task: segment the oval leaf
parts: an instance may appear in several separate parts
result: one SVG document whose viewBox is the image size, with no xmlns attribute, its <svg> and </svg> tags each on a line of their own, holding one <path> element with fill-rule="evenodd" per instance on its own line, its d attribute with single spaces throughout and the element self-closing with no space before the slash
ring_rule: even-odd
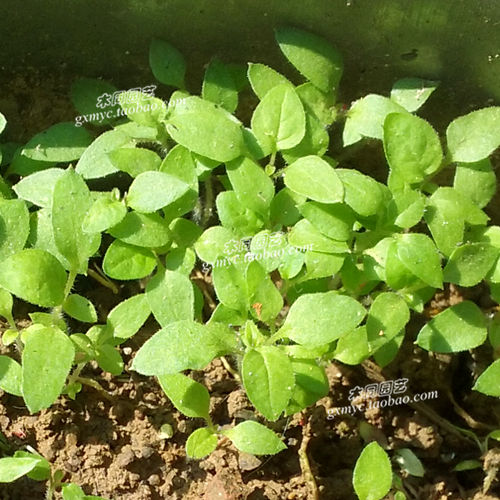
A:
<svg viewBox="0 0 500 500">
<path fill-rule="evenodd" d="M 446 353 L 457 352 L 475 348 L 483 343 L 487 338 L 486 320 L 481 310 L 473 303 L 469 301 L 465 301 L 448 308 L 436 316 L 421 329 L 418 335 L 416 343 L 424 349 L 435 352 Z"/>
<path fill-rule="evenodd" d="M 44 307 L 52 307 L 62 304 L 67 277 L 65 270 L 57 259 L 46 251 L 38 249 L 25 249 L 0 262 L 0 285 L 18 297 L 31 303 Z"/>
<path fill-rule="evenodd" d="M 192 418 L 203 418 L 208 421 L 209 415 L 210 396 L 206 387 L 181 373 L 163 375 L 158 377 L 160 385 L 165 393 L 172 402 L 176 409 L 185 415 Z"/>
<path fill-rule="evenodd" d="M 448 146 L 454 161 L 469 163 L 478 161 L 488 157 L 494 150 L 500 146 L 500 107 L 490 107 L 471 112 L 464 116 L 458 118 L 451 122 L 446 131 Z"/>
<path fill-rule="evenodd" d="M 186 454 L 191 458 L 200 459 L 210 454 L 217 446 L 218 440 L 217 435 L 210 431 L 208 428 L 204 427 L 195 430 L 189 437 L 186 442 Z"/>
<path fill-rule="evenodd" d="M 67 335 L 57 328 L 51 327 L 42 327 L 33 331 L 27 336 L 22 356 L 22 393 L 27 406 L 31 413 L 35 413 L 52 405 L 61 393 L 73 362 L 75 354 L 74 345 Z"/>
<path fill-rule="evenodd" d="M 392 471 L 389 458 L 383 449 L 374 441 L 367 445 L 363 450 L 356 463 L 353 473 L 353 485 L 357 495 L 360 500 L 381 500 L 389 491 L 392 484 Z"/>
<path fill-rule="evenodd" d="M 298 343 L 307 346 L 317 346 L 328 343 L 338 338 L 356 328 L 366 315 L 366 309 L 353 298 L 333 292 L 306 294 L 302 295 L 293 303 L 283 326 L 286 336 Z"/>
<path fill-rule="evenodd" d="M 248 396 L 253 405 L 270 421 L 275 421 L 285 409 L 290 399 L 295 382 L 291 362 L 287 355 L 274 346 L 263 346 L 255 350 L 249 350 L 243 358 L 242 371 L 243 383 Z"/>
<path fill-rule="evenodd" d="M 175 373 L 188 369 L 198 370 L 202 369 L 216 357 L 232 353 L 236 348 L 236 341 L 234 333 L 226 326 L 219 323 L 212 323 L 204 325 L 188 320 L 182 320 L 168 325 L 158 332 L 142 346 L 133 360 L 132 369 L 144 375 L 153 375 L 158 376 Z"/>
<path fill-rule="evenodd" d="M 286 186 L 293 191 L 316 201 L 324 203 L 335 203 L 343 201 L 344 193 L 343 185 L 336 171 L 324 160 L 317 156 L 311 155 L 300 159 L 296 161 L 285 170 L 285 176 L 284 181 Z"/>
<path fill-rule="evenodd" d="M 253 421 L 245 421 L 222 433 L 229 438 L 238 450 L 254 455 L 274 455 L 287 448 L 286 446 L 275 433 L 263 425 Z"/>
</svg>

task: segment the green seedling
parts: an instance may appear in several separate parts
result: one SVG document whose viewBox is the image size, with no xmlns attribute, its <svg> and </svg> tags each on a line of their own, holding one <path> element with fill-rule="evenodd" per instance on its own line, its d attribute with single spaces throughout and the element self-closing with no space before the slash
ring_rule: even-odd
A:
<svg viewBox="0 0 500 500">
<path fill-rule="evenodd" d="M 56 491 L 61 491 L 63 500 L 106 500 L 102 497 L 90 495 L 85 495 L 81 487 L 73 483 L 63 483 L 64 472 L 60 470 L 54 470 L 50 463 L 33 449 L 28 446 L 28 451 L 16 451 L 12 457 L 8 457 L 0 458 L 0 483 L 11 483 L 24 476 L 37 481 L 47 481 L 46 500 L 52 500 Z"/>
<path fill-rule="evenodd" d="M 168 42 L 153 41 L 149 60 L 154 77 L 174 91 L 167 102 L 134 90 L 135 109 L 120 96 L 121 113 L 98 134 L 64 122 L 47 129 L 13 153 L 2 184 L 0 206 L 0 313 L 10 325 L 1 338 L 6 345 L 15 343 L 22 356 L 0 356 L 0 388 L 23 399 L 32 414 L 53 404 L 63 392 L 74 398 L 84 384 L 101 387 L 81 375 L 86 363 L 94 362 L 115 376 L 125 369 L 119 346 L 137 333 L 152 314 L 160 329 L 136 352 L 131 369 L 145 376 L 154 376 L 175 407 L 186 416 L 204 421 L 187 439 L 186 452 L 193 459 L 211 454 L 221 438 L 228 438 L 239 450 L 256 455 L 275 454 L 286 448 L 281 436 L 264 425 L 308 408 L 330 392 L 324 367 L 334 361 L 356 366 L 371 357 L 382 368 L 396 357 L 411 316 L 420 314 L 435 292 L 450 284 L 471 287 L 485 281 L 495 301 L 500 297 L 500 230 L 483 210 L 496 192 L 496 178 L 490 156 L 500 144 L 500 107 L 483 108 L 451 121 L 444 138 L 426 121 L 415 114 L 439 84 L 416 78 L 396 81 L 389 96 L 370 94 L 354 102 L 344 114 L 336 98 L 343 70 L 341 54 L 325 40 L 297 29 L 281 28 L 275 32 L 280 50 L 296 70 L 289 78 L 262 64 L 250 63 L 247 69 L 215 59 L 208 65 L 199 96 L 187 90 L 185 58 Z M 495 356 L 472 388 L 490 397 L 498 397 L 500 329 L 474 302 L 467 300 L 441 311 L 421 328 L 414 344 L 434 353 L 458 353 L 491 343 Z M 257 412 L 256 418 L 223 427 L 212 421 L 209 391 L 189 374 L 202 369 L 218 357 L 242 386 Z M 328 154 L 332 124 L 342 125 L 344 147 L 370 140 L 381 141 L 387 164 L 385 183 L 346 166 Z M 354 488 L 360 499 L 382 498 L 392 487 L 390 460 L 381 448 L 372 443 L 364 449 L 354 471 Z M 144 291 L 121 302 L 104 318 L 99 318 L 94 304 L 73 289 L 88 276 L 96 279 L 116 293 L 119 282 L 141 280 Z M 96 95 L 111 88 L 87 78 L 74 85 L 71 96 L 79 112 L 91 112 Z M 40 307 L 29 327 L 19 332 L 12 314 L 13 296 Z M 237 118 L 240 91 L 248 85 L 260 101 L 246 122 Z M 437 175 L 445 169 L 452 173 L 453 186 L 438 186 Z M 415 461 L 404 451 L 399 460 L 415 472 Z M 200 279 L 201 270 L 212 269 L 210 279 Z M 76 333 L 68 327 L 69 319 L 79 325 Z M 91 190 L 100 183 L 109 190 Z M 6 123 L 0 114 L 0 131 Z"/>
</svg>

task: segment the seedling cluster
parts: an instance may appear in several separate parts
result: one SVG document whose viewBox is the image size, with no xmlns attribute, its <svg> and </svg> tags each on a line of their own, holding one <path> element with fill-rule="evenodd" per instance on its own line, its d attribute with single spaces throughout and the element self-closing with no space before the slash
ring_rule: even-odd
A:
<svg viewBox="0 0 500 500">
<path fill-rule="evenodd" d="M 10 354 L 0 355 L 0 389 L 22 398 L 32 414 L 53 405 L 62 394 L 77 399 L 83 384 L 96 384 L 81 374 L 89 362 L 118 377 L 125 370 L 120 348 L 153 316 L 160 328 L 136 353 L 130 370 L 156 379 L 177 410 L 204 423 L 187 438 L 186 454 L 198 460 L 210 454 L 224 436 L 239 450 L 256 455 L 273 455 L 287 448 L 281 436 L 264 425 L 308 408 L 330 392 L 325 367 L 333 361 L 355 366 L 370 358 L 383 368 L 397 356 L 412 314 L 420 314 L 434 294 L 449 284 L 471 287 L 485 281 L 495 302 L 500 299 L 500 226 L 491 225 L 484 209 L 496 193 L 496 177 L 490 157 L 500 145 L 500 107 L 483 108 L 451 121 L 443 138 L 417 112 L 435 90 L 438 83 L 409 77 L 395 83 L 388 96 L 369 94 L 353 103 L 345 113 L 337 99 L 343 68 L 341 54 L 320 37 L 290 27 L 275 30 L 279 49 L 298 72 L 294 82 L 264 64 L 233 65 L 214 59 L 207 68 L 200 95 L 189 93 L 185 84 L 186 60 L 166 41 L 154 40 L 150 49 L 150 66 L 157 81 L 174 90 L 167 102 L 135 90 L 134 98 L 142 107 L 121 106 L 128 117 L 113 113 L 97 128 L 59 122 L 17 149 L 3 148 L 0 212 L 0 313 L 10 325 L 1 335 L 4 346 L 11 346 Z M 491 363 L 476 380 L 473 389 L 491 397 L 500 397 L 500 318 L 488 316 L 475 302 L 465 300 L 440 312 L 423 326 L 414 342 L 423 350 L 438 353 L 457 353 L 490 344 Z M 223 429 L 211 419 L 209 390 L 189 375 L 221 357 L 233 368 L 259 417 Z M 394 481 L 389 456 L 377 443 L 369 443 L 354 468 L 353 484 L 359 499 L 377 500 L 396 487 L 398 500 L 405 495 Z M 359 145 L 380 140 L 388 163 L 383 183 L 330 157 L 331 132 L 341 125 L 344 154 L 355 160 Z M 92 301 L 73 291 L 75 280 L 97 279 L 113 291 L 119 282 L 142 280 L 145 290 L 122 301 L 101 319 Z M 0 482 L 9 482 L 26 473 L 47 478 L 48 465 L 39 457 L 18 452 L 14 457 L 0 459 Z M 104 81 L 84 79 L 73 84 L 71 96 L 80 115 L 95 113 L 97 96 L 117 90 Z M 13 297 L 41 308 L 30 314 L 32 325 L 20 329 L 12 315 Z M 238 118 L 240 97 L 251 90 L 259 100 L 247 124 Z M 238 248 L 225 265 L 215 266 L 229 242 L 250 236 L 249 248 Z M 63 487 L 64 499 L 88 498 L 74 485 Z M 278 248 L 267 248 L 271 233 L 283 232 Z M 209 277 L 200 281 L 202 262 L 213 266 Z M 409 449 L 397 460 L 416 463 Z M 78 321 L 79 331 L 69 330 L 67 318 Z M 443 171 L 452 182 L 443 185 L 437 181 Z M 249 251 L 264 258 L 244 258 Z M 0 114 L 0 132 L 6 121 Z"/>
</svg>

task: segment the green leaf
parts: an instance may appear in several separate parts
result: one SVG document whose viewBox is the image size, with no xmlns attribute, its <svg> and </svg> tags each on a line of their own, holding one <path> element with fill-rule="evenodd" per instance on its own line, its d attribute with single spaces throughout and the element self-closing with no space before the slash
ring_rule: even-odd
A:
<svg viewBox="0 0 500 500">
<path fill-rule="evenodd" d="M 111 116 L 116 117 L 119 105 L 110 106 L 106 105 L 102 101 L 109 99 L 108 102 L 112 101 L 112 96 L 118 89 L 113 85 L 105 81 L 91 78 L 81 78 L 72 83 L 70 94 L 72 102 L 77 111 L 82 115 L 94 117 L 99 117 L 101 110 L 101 106 L 105 107 L 107 112 L 111 111 Z M 102 125 L 108 124 L 114 121 L 114 118 L 104 118 L 99 122 Z M 75 117 L 75 126 L 82 126 L 79 123 Z"/>
<path fill-rule="evenodd" d="M 305 254 L 305 263 L 307 271 L 307 279 L 312 279 L 332 276 L 338 272 L 341 269 L 344 262 L 344 255 L 329 254 L 321 253 L 322 252 L 307 251 Z"/>
<path fill-rule="evenodd" d="M 496 397 L 500 397 L 500 386 L 499 382 L 500 378 L 500 358 L 491 364 L 479 377 L 473 387 L 473 389 L 487 395 Z"/>
<path fill-rule="evenodd" d="M 357 461 L 353 473 L 353 484 L 355 492 L 360 500 L 381 500 L 389 491 L 392 484 L 392 471 L 389 458 L 386 453 L 377 442 L 373 441 L 364 448 Z"/>
<path fill-rule="evenodd" d="M 21 457 L 17 458 L 13 457 L 0 458 L 0 483 L 10 483 L 25 475 L 34 469 L 39 463 L 40 459 L 34 456 L 32 457 Z"/>
<path fill-rule="evenodd" d="M 481 225 L 486 224 L 488 220 L 488 216 L 471 201 L 453 188 L 447 187 L 439 187 L 428 200 L 424 216 L 424 218 L 432 234 L 434 240 L 438 248 L 448 258 L 458 245 L 463 243 L 465 222 L 476 225 Z"/>
<path fill-rule="evenodd" d="M 419 109 L 423 105 L 438 86 L 440 82 L 427 80 L 416 78 L 404 78 L 395 82 L 391 91 L 391 99 L 395 102 L 403 107 L 409 112 L 413 112 Z"/>
<path fill-rule="evenodd" d="M 238 91 L 231 72 L 226 65 L 217 59 L 213 59 L 210 63 L 206 70 L 202 87 L 202 95 L 203 99 L 210 101 L 220 106 L 225 109 L 230 113 L 234 112 L 238 104 Z"/>
<path fill-rule="evenodd" d="M 33 213 L 32 212 L 30 220 L 30 233 L 28 239 L 28 245 L 34 248 L 44 250 L 56 257 L 59 262 L 63 265 L 64 269 L 69 270 L 71 266 L 67 259 L 60 253 L 55 244 L 54 239 L 52 223 L 52 215 L 50 209 L 43 208 Z"/>
<path fill-rule="evenodd" d="M 121 115 L 125 114 L 130 119 L 140 125 L 157 129 L 163 128 L 163 122 L 167 113 L 166 103 L 161 99 L 153 97 L 148 94 L 138 91 L 128 91 L 119 95 L 118 100 L 122 109 Z"/>
<path fill-rule="evenodd" d="M 286 411 L 287 416 L 297 413 L 310 406 L 320 399 L 328 395 L 330 387 L 324 368 L 317 363 L 315 359 L 296 359 L 292 358 L 292 367 L 295 380 L 295 385 L 289 402 Z"/>
<path fill-rule="evenodd" d="M 330 291 L 332 292 L 305 294 L 300 296 L 292 305 L 282 328 L 285 335 L 299 344 L 312 347 L 328 343 L 339 338 L 352 330 L 362 321 L 366 314 L 364 307 L 353 298 Z"/>
<path fill-rule="evenodd" d="M 181 53 L 173 46 L 167 42 L 157 39 L 153 39 L 150 45 L 149 54 L 149 64 L 156 79 L 163 84 L 179 88 L 184 88 L 184 82 L 186 67 L 185 59 Z"/>
<path fill-rule="evenodd" d="M 160 385 L 167 396 L 172 402 L 176 409 L 185 415 L 192 418 L 202 418 L 208 421 L 209 417 L 210 396 L 205 386 L 180 373 L 165 375 L 157 377 Z"/>
<path fill-rule="evenodd" d="M 336 91 L 343 72 L 343 61 L 339 52 L 324 39 L 318 36 L 295 28 L 285 27 L 276 29 L 275 36 L 281 50 L 290 63 L 305 77 L 321 90 L 327 93 Z"/>
<path fill-rule="evenodd" d="M 72 365 L 75 354 L 75 350 L 72 342 L 67 335 L 57 328 L 51 327 L 41 327 L 27 336 L 22 356 L 22 390 L 23 396 L 30 413 L 36 413 L 42 409 L 50 407 L 60 395 Z"/>
<path fill-rule="evenodd" d="M 7 393 L 17 396 L 22 396 L 22 386 L 21 388 L 22 372 L 21 365 L 13 359 L 7 356 L 1 355 L 0 358 L 0 388 Z"/>
<path fill-rule="evenodd" d="M 274 455 L 287 448 L 286 446 L 275 433 L 263 425 L 253 421 L 245 421 L 232 428 L 221 432 L 229 438 L 238 450 L 254 455 Z"/>
<path fill-rule="evenodd" d="M 220 303 L 219 303 L 213 312 L 210 318 L 209 322 L 212 323 L 216 322 L 223 323 L 230 325 L 240 326 L 244 324 L 247 319 L 246 311 L 243 313 L 239 311 L 229 308 Z"/>
<path fill-rule="evenodd" d="M 468 163 L 472 163 L 485 159 L 500 146 L 500 106 L 480 109 L 458 118 L 451 122 L 447 129 L 446 134 L 448 147 L 452 155 L 453 161 Z"/>
<path fill-rule="evenodd" d="M 84 492 L 81 487 L 73 483 L 62 484 L 62 494 L 63 500 L 86 500 L 87 497 L 85 496 Z"/>
<path fill-rule="evenodd" d="M 64 311 L 70 316 L 82 322 L 93 323 L 97 322 L 97 314 L 94 305 L 86 298 L 78 294 L 72 294 L 67 297 L 62 306 Z"/>
<path fill-rule="evenodd" d="M 146 295 L 148 303 L 155 318 L 162 327 L 180 320 L 192 320 L 194 317 L 194 293 L 193 286 L 189 278 L 183 274 L 175 271 L 165 270 L 159 270 L 155 276 L 149 281 L 146 287 Z"/>
<path fill-rule="evenodd" d="M 97 362 L 101 369 L 110 373 L 115 376 L 119 375 L 123 372 L 124 364 L 123 360 L 119 352 L 116 348 L 109 344 L 104 343 L 96 348 L 96 358 Z"/>
<path fill-rule="evenodd" d="M 146 294 L 142 293 L 133 296 L 121 302 L 111 310 L 107 318 L 107 324 L 112 328 L 114 338 L 125 339 L 132 337 L 143 325 L 151 313 L 151 308 L 147 299 Z"/>
<path fill-rule="evenodd" d="M 370 352 L 367 337 L 366 326 L 363 325 L 343 335 L 338 341 L 335 351 L 334 358 L 348 365 L 357 365 L 359 364 L 370 356 Z"/>
<path fill-rule="evenodd" d="M 9 324 L 13 324 L 14 322 L 12 315 L 13 302 L 13 298 L 11 294 L 6 290 L 0 287 L 0 315 L 7 320 Z"/>
<path fill-rule="evenodd" d="M 476 469 L 482 469 L 483 466 L 481 462 L 477 460 L 465 460 L 460 462 L 452 469 L 455 471 L 464 471 Z"/>
<path fill-rule="evenodd" d="M 411 190 L 408 185 L 401 191 L 393 192 L 393 199 L 389 202 L 387 215 L 391 222 L 389 222 L 401 228 L 409 228 L 414 226 L 422 219 L 425 208 L 425 197 L 420 192 Z"/>
<path fill-rule="evenodd" d="M 482 344 L 487 338 L 486 320 L 481 310 L 473 303 L 469 301 L 464 301 L 444 310 L 427 323 L 419 332 L 416 343 L 423 349 L 435 352 L 447 353 L 463 351 L 474 348 Z"/>
<path fill-rule="evenodd" d="M 373 352 L 397 336 L 399 332 L 403 329 L 410 319 L 410 315 L 408 307 L 403 299 L 398 294 L 387 292 L 389 293 L 382 293 L 376 297 L 372 304 L 368 314 L 366 323 L 367 335 L 370 351 Z"/>
<path fill-rule="evenodd" d="M 69 167 L 55 184 L 52 201 L 52 224 L 55 244 L 60 252 L 69 262 L 72 268 L 81 273 L 86 273 L 88 259 L 98 250 L 101 236 L 97 233 L 85 233 L 82 228 L 82 221 L 92 205 L 92 200 L 89 189 L 81 176 Z"/>
<path fill-rule="evenodd" d="M 324 126 L 328 126 L 332 124 L 336 118 L 335 99 L 331 93 L 325 93 L 320 90 L 310 82 L 306 82 L 295 89 L 300 98 L 304 106 L 307 115 L 315 118 Z"/>
<path fill-rule="evenodd" d="M 22 156 L 23 147 L 18 147 L 15 151 L 12 158 L 11 162 L 6 171 L 6 176 L 9 175 L 16 174 L 24 177 L 34 173 L 54 166 L 57 162 L 51 162 L 39 161 L 33 160 L 23 155 Z M 2 159 L 5 160 L 5 157 Z"/>
<path fill-rule="evenodd" d="M 249 63 L 247 74 L 252 89 L 259 99 L 262 100 L 269 91 L 278 85 L 287 84 L 291 87 L 294 85 L 285 77 L 273 69 L 263 64 L 257 63 Z"/>
<path fill-rule="evenodd" d="M 324 204 L 312 201 L 299 206 L 300 213 L 317 229 L 323 234 L 335 240 L 341 241 L 345 241 L 349 240 L 352 234 L 353 225 L 355 221 L 355 215 L 351 208 L 347 205 L 342 203 L 328 204 Z"/>
<path fill-rule="evenodd" d="M 25 249 L 0 262 L 0 285 L 11 293 L 28 302 L 44 307 L 52 307 L 62 304 L 67 277 L 63 267 L 56 258 L 46 251 L 38 249 Z"/>
<path fill-rule="evenodd" d="M 20 180 L 13 188 L 18 197 L 30 202 L 41 207 L 46 207 L 50 208 L 52 204 L 52 195 L 56 183 L 64 174 L 64 170 L 60 168 L 48 168 L 48 169 L 36 172 Z"/>
<path fill-rule="evenodd" d="M 134 178 L 145 172 L 158 170 L 162 160 L 156 153 L 147 149 L 126 147 L 125 147 L 111 151 L 107 156 L 114 168 L 127 173 Z"/>
<path fill-rule="evenodd" d="M 244 153 L 245 147 L 242 130 L 242 124 L 226 111 L 212 103 L 194 96 L 184 99 L 180 105 L 176 105 L 174 112 L 167 122 L 167 131 L 175 141 L 192 151 L 208 158 L 222 162 L 233 160 Z"/>
<path fill-rule="evenodd" d="M 401 346 L 405 336 L 405 331 L 401 330 L 399 334 L 379 348 L 373 355 L 374 360 L 378 364 L 380 368 L 383 368 L 393 361 L 397 354 Z M 417 312 L 422 312 L 423 308 L 419 311 Z"/>
<path fill-rule="evenodd" d="M 295 382 L 291 362 L 287 355 L 278 348 L 273 346 L 263 346 L 248 350 L 243 358 L 242 367 L 242 379 L 248 397 L 257 410 L 265 416 L 267 420 L 276 421 L 280 415 L 285 409 L 290 399 Z"/>
<path fill-rule="evenodd" d="M 248 291 L 246 281 L 241 269 L 233 264 L 229 263 L 228 265 L 214 266 L 212 275 L 213 283 L 219 301 L 227 307 L 240 311 L 244 311 L 248 309 L 249 303 Z"/>
<path fill-rule="evenodd" d="M 407 113 L 389 113 L 385 119 L 384 124 L 384 134 L 383 139 L 385 155 L 391 169 L 407 183 L 411 184 L 423 181 L 425 177 L 430 175 L 438 170 L 443 159 L 443 155 L 438 134 L 427 121 Z"/>
<path fill-rule="evenodd" d="M 232 186 L 239 201 L 247 208 L 261 215 L 268 214 L 270 205 L 274 195 L 274 185 L 270 178 L 258 164 L 246 157 L 242 157 L 226 164 L 226 170 Z"/>
<path fill-rule="evenodd" d="M 219 256 L 224 253 L 225 247 L 226 244 L 235 238 L 235 234 L 231 230 L 221 226 L 213 226 L 204 231 L 203 233 L 196 242 L 194 246 L 197 254 L 200 259 L 211 264 L 214 264 Z"/>
<path fill-rule="evenodd" d="M 150 250 L 128 244 L 119 240 L 114 240 L 107 250 L 103 260 L 103 270 L 109 277 L 120 280 L 127 280 L 140 279 L 149 275 L 155 268 L 157 264 L 156 258 Z"/>
<path fill-rule="evenodd" d="M 318 230 L 306 219 L 302 219 L 294 226 L 288 235 L 288 241 L 292 246 L 304 249 L 328 253 L 342 253 L 348 251 L 347 243 L 333 240 L 325 236 Z"/>
<path fill-rule="evenodd" d="M 177 200 L 173 202 L 163 209 L 166 219 L 170 221 L 192 210 L 195 206 L 198 199 L 198 178 L 195 161 L 190 151 L 181 145 L 177 145 L 171 149 L 163 161 L 160 167 L 160 171 L 175 177 L 189 185 L 189 190 Z"/>
<path fill-rule="evenodd" d="M 325 154 L 328 148 L 329 142 L 329 136 L 327 131 L 318 119 L 314 116 L 308 113 L 306 115 L 306 125 L 305 134 L 301 141 L 297 145 L 292 148 L 288 149 L 282 151 L 282 155 L 286 162 L 290 164 L 304 156 L 313 155 L 321 156 Z"/>
<path fill-rule="evenodd" d="M 257 320 L 269 323 L 275 319 L 283 307 L 283 300 L 280 293 L 267 273 L 258 261 L 253 261 L 248 266 L 246 272 L 246 280 L 248 289 L 249 305 L 257 304 L 261 304 L 259 312 L 252 308 L 253 314 Z"/>
<path fill-rule="evenodd" d="M 142 213 L 150 213 L 165 207 L 181 198 L 187 192 L 189 188 L 188 184 L 169 174 L 162 172 L 156 172 L 150 171 L 139 174 L 130 186 L 127 197 L 127 202 L 128 206 Z"/>
<path fill-rule="evenodd" d="M 286 187 L 278 192 L 271 202 L 271 219 L 274 224 L 281 226 L 291 226 L 298 222 L 301 216 L 297 206 L 306 201 L 306 197 L 296 193 Z"/>
<path fill-rule="evenodd" d="M 0 134 L 2 133 L 5 128 L 7 121 L 2 113 L 0 113 Z"/>
<path fill-rule="evenodd" d="M 50 475 L 50 463 L 44 458 L 33 453 L 26 452 L 19 450 L 14 453 L 14 458 L 34 458 L 38 459 L 38 463 L 34 469 L 27 474 L 27 477 L 34 480 L 43 481 L 49 479 Z"/>
<path fill-rule="evenodd" d="M 279 150 L 291 148 L 299 143 L 305 135 L 305 114 L 303 106 L 299 98 L 294 89 L 287 84 L 282 84 L 269 90 L 256 108 L 252 116 L 251 123 L 251 128 L 266 155 Z"/>
<path fill-rule="evenodd" d="M 29 213 L 26 204 L 23 200 L 0 200 L 0 260 L 8 257 L 23 249 L 28 238 L 30 230 Z"/>
<path fill-rule="evenodd" d="M 85 179 L 94 179 L 104 177 L 112 173 L 118 172 L 118 168 L 114 167 L 108 155 L 112 151 L 124 147 L 132 147 L 134 143 L 130 136 L 119 130 L 111 130 L 105 132 L 97 137 L 81 156 L 76 166 L 76 172 L 80 174 Z"/>
<path fill-rule="evenodd" d="M 217 212 L 222 225 L 230 229 L 239 236 L 242 236 L 255 233 L 265 224 L 260 216 L 251 210 L 247 208 L 239 201 L 235 191 L 222 191 L 217 197 L 216 202 Z"/>
<path fill-rule="evenodd" d="M 25 145 L 21 154 L 35 161 L 54 162 L 68 162 L 79 159 L 92 141 L 92 136 L 86 129 L 75 127 L 73 122 L 59 123 L 36 135 Z"/>
<path fill-rule="evenodd" d="M 203 458 L 211 453 L 216 449 L 218 441 L 217 435 L 205 427 L 197 429 L 189 436 L 186 442 L 186 453 L 188 457 L 195 459 L 199 459 Z"/>
<path fill-rule="evenodd" d="M 481 282 L 488 272 L 493 266 L 499 254 L 500 250 L 487 243 L 469 243 L 461 246 L 455 249 L 451 255 L 443 271 L 445 281 L 468 287 L 473 286 Z"/>
<path fill-rule="evenodd" d="M 408 448 L 401 448 L 396 451 L 395 461 L 399 464 L 401 468 L 409 474 L 416 477 L 423 477 L 425 473 L 425 470 L 421 462 L 418 457 L 414 454 L 412 450 Z"/>
<path fill-rule="evenodd" d="M 286 168 L 284 181 L 286 186 L 293 191 L 316 201 L 324 203 L 333 203 L 342 202 L 344 197 L 344 187 L 339 177 L 334 169 L 324 160 L 317 156 L 312 155 L 297 160 L 293 164 Z"/>
<path fill-rule="evenodd" d="M 132 369 L 144 375 L 153 375 L 158 376 L 180 372 L 187 369 L 200 370 L 210 363 L 215 357 L 222 356 L 233 352 L 236 348 L 236 339 L 233 331 L 228 327 L 220 323 L 211 323 L 204 325 L 187 320 L 172 323 L 163 328 L 147 341 L 138 351 L 133 361 Z"/>
<path fill-rule="evenodd" d="M 343 184 L 345 192 L 344 201 L 348 205 L 359 215 L 364 217 L 368 217 L 379 213 L 383 206 L 384 202 L 384 193 L 382 189 L 382 185 L 370 177 L 356 170 L 344 169 L 336 169 L 335 171 Z"/>
<path fill-rule="evenodd" d="M 348 112 L 343 133 L 343 143 L 344 147 L 355 143 L 365 137 L 373 138 L 382 140 L 384 135 L 383 125 L 387 115 L 391 113 L 406 113 L 405 109 L 394 102 L 390 99 L 376 94 L 370 94 L 356 101 L 355 101 Z"/>
<path fill-rule="evenodd" d="M 406 267 L 416 276 L 430 286 L 437 288 L 442 288 L 443 284 L 443 277 L 440 262 L 440 257 L 434 244 L 430 238 L 423 234 L 410 233 L 406 234 L 398 235 L 397 242 L 397 256 Z"/>
<path fill-rule="evenodd" d="M 110 228 L 108 232 L 115 238 L 131 245 L 150 248 L 161 247 L 170 243 L 171 236 L 167 222 L 158 213 L 144 214 L 133 211 L 127 213 L 123 219 L 116 225 Z"/>
<path fill-rule="evenodd" d="M 111 198 L 107 196 L 103 196 L 94 201 L 84 217 L 82 223 L 82 230 L 86 233 L 99 233 L 105 231 L 111 227 L 115 226 L 121 222 L 127 213 L 127 209 L 124 203 L 120 201 Z"/>
<path fill-rule="evenodd" d="M 202 228 L 193 222 L 184 218 L 178 218 L 171 221 L 169 228 L 172 232 L 173 240 L 178 247 L 184 248 L 191 247 L 199 239 L 203 232 Z"/>
<path fill-rule="evenodd" d="M 454 182 L 453 186 L 455 190 L 469 198 L 480 208 L 485 207 L 491 200 L 495 194 L 497 187 L 497 183 L 496 176 L 491 163 L 489 159 L 485 159 L 474 163 L 458 164 L 455 171 Z"/>
</svg>

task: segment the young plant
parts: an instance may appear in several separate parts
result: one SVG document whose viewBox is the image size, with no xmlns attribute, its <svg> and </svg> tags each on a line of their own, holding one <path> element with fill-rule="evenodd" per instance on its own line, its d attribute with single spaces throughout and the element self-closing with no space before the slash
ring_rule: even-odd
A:
<svg viewBox="0 0 500 500">
<path fill-rule="evenodd" d="M 294 28 L 279 28 L 275 35 L 282 53 L 298 72 L 290 79 L 261 63 L 250 63 L 247 69 L 214 60 L 208 65 L 199 97 L 187 91 L 184 57 L 169 43 L 157 40 L 150 45 L 150 66 L 157 81 L 175 89 L 167 102 L 137 90 L 122 93 L 106 115 L 105 130 L 62 123 L 42 132 L 13 154 L 5 176 L 23 176 L 11 189 L 6 182 L 1 191 L 0 218 L 6 233 L 0 244 L 0 312 L 11 325 L 2 338 L 6 344 L 15 342 L 22 354 L 21 363 L 9 356 L 1 356 L 0 388 L 23 397 L 32 414 L 51 405 L 63 391 L 74 397 L 83 383 L 96 384 L 80 375 L 86 363 L 96 361 L 102 369 L 117 375 L 124 369 L 118 347 L 137 332 L 152 313 L 160 328 L 133 357 L 132 369 L 145 376 L 154 376 L 179 412 L 206 422 L 187 439 L 187 455 L 199 459 L 212 452 L 223 435 L 239 449 L 252 454 L 274 454 L 286 448 L 280 437 L 262 423 L 303 411 L 330 392 L 324 367 L 333 361 L 356 366 L 371 357 L 383 368 L 396 357 L 412 314 L 420 314 L 436 291 L 450 284 L 471 288 L 485 280 L 495 301 L 500 295 L 500 227 L 488 226 L 489 216 L 483 211 L 496 192 L 496 178 L 490 157 L 500 144 L 500 107 L 479 109 L 451 122 L 443 138 L 416 113 L 437 88 L 437 83 L 416 78 L 396 81 L 389 96 L 369 94 L 353 103 L 344 115 L 336 98 L 343 70 L 341 54 L 321 38 Z M 475 349 L 488 340 L 496 351 L 500 345 L 497 320 L 489 324 L 487 316 L 473 301 L 466 300 L 442 310 L 422 327 L 415 342 L 424 351 L 454 353 Z M 241 383 L 258 414 L 255 418 L 223 429 L 211 420 L 209 391 L 189 376 L 189 371 L 201 370 L 219 357 Z M 384 451 L 373 444 L 366 447 L 355 469 L 354 487 L 360 498 L 382 498 L 392 485 L 391 467 Z M 355 154 L 365 141 L 381 141 L 387 165 L 384 183 L 330 157 L 330 128 L 334 122 L 343 122 L 343 159 Z M 141 281 L 143 291 L 119 303 L 100 325 L 93 303 L 71 290 L 81 276 L 91 276 L 115 292 L 115 281 Z M 72 98 L 79 113 L 93 113 L 100 98 L 117 90 L 99 81 L 83 80 L 73 86 Z M 18 333 L 12 314 L 12 295 L 52 312 L 32 312 L 33 325 Z M 493 361 L 477 380 L 474 389 L 492 397 L 498 396 L 499 360 Z M 248 84 L 260 101 L 246 121 L 233 115 Z M 63 315 L 92 326 L 83 333 L 71 333 Z M 437 185 L 437 175 L 445 170 L 453 174 L 453 186 Z M 374 469 L 380 482 L 375 491 L 369 479 Z M 89 260 L 101 263 L 102 272 L 89 268 Z M 211 277 L 201 274 L 211 268 Z"/>
<path fill-rule="evenodd" d="M 24 476 L 37 481 L 46 481 L 48 482 L 45 500 L 52 500 L 56 491 L 61 491 L 63 500 L 106 500 L 102 497 L 89 495 L 85 495 L 81 487 L 73 483 L 63 483 L 64 472 L 60 470 L 53 470 L 50 463 L 34 450 L 30 447 L 26 447 L 31 451 L 16 451 L 12 457 L 8 457 L 0 458 L 0 483 L 8 483 L 13 482 Z"/>
</svg>

